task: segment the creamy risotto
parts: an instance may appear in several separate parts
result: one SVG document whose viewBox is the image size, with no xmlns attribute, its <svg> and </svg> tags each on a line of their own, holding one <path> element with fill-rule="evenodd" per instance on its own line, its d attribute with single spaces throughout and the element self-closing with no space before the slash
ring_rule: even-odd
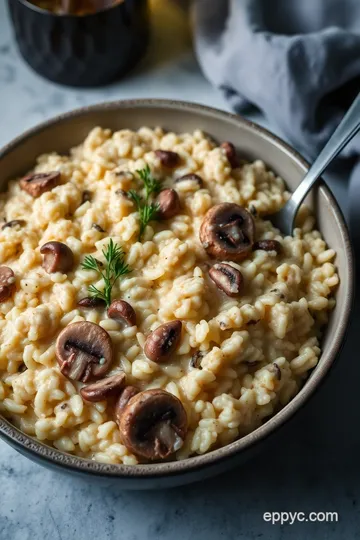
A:
<svg viewBox="0 0 360 540">
<path fill-rule="evenodd" d="M 283 237 L 264 216 L 278 210 L 289 196 L 282 181 L 259 160 L 249 163 L 241 159 L 230 142 L 219 146 L 201 132 L 177 134 L 144 127 L 135 132 L 123 130 L 114 133 L 98 127 L 92 130 L 82 145 L 61 156 L 55 153 L 40 156 L 29 176 L 11 181 L 7 193 L 1 195 L 1 215 L 5 221 L 0 232 L 0 411 L 22 431 L 61 450 L 101 462 L 132 464 L 151 460 L 182 459 L 223 446 L 252 431 L 291 400 L 319 360 L 321 332 L 335 303 L 333 293 L 339 281 L 333 261 L 336 253 L 326 246 L 308 209 L 302 208 L 294 237 Z"/>
</svg>

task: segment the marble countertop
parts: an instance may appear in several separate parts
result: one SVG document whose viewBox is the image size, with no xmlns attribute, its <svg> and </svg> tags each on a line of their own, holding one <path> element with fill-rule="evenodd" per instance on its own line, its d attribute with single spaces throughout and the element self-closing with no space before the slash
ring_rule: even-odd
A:
<svg viewBox="0 0 360 540">
<path fill-rule="evenodd" d="M 359 460 L 360 444 L 358 410 L 360 372 L 356 334 L 360 332 L 360 315 L 358 307 L 353 317 L 350 335 L 337 364 L 325 384 L 312 400 L 275 439 L 267 453 L 263 453 L 243 467 L 208 481 L 180 488 L 155 492 L 128 492 L 49 471 L 31 462 L 0 441 L 0 540 L 86 540 L 90 539 L 153 540 L 219 540 L 264 539 L 302 539 L 311 535 L 323 539 L 342 538 L 360 538 Z M 0 4 L 0 147 L 30 126 L 66 110 L 101 101 L 127 98 L 146 97 L 176 98 L 208 104 L 223 109 L 228 108 L 220 93 L 213 89 L 202 76 L 192 52 L 189 32 L 184 15 L 168 2 L 154 0 L 153 37 L 148 55 L 139 67 L 124 80 L 101 89 L 85 90 L 63 88 L 43 80 L 31 71 L 19 56 L 13 39 L 4 1 Z M 262 520 L 265 511 L 338 511 L 339 523 L 305 523 L 272 525 Z M 346 184 L 335 175 L 329 178 L 332 186 L 346 211 Z"/>
</svg>

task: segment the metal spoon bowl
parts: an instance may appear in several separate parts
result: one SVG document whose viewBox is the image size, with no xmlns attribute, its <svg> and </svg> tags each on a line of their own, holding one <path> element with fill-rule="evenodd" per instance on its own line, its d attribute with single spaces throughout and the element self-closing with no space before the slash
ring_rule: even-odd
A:
<svg viewBox="0 0 360 540">
<path fill-rule="evenodd" d="M 297 188 L 281 210 L 268 217 L 275 227 L 279 229 L 284 235 L 292 235 L 297 214 L 302 202 L 314 184 L 332 161 L 352 139 L 360 129 L 360 92 L 359 94 L 327 143 L 318 156 Z"/>
</svg>

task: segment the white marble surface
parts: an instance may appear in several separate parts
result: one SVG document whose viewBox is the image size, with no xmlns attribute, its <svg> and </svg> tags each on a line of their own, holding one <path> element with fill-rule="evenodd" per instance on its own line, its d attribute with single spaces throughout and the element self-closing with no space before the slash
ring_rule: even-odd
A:
<svg viewBox="0 0 360 540">
<path fill-rule="evenodd" d="M 215 479 L 191 486 L 158 492 L 124 492 L 115 487 L 110 488 L 46 470 L 22 457 L 0 441 L 0 540 L 87 540 L 91 539 L 152 540 L 219 540 L 307 538 L 311 535 L 322 539 L 343 538 L 351 539 L 360 538 L 360 501 L 358 497 L 360 448 L 358 404 L 359 371 L 356 335 L 360 328 L 359 312 L 354 317 L 350 339 L 326 384 L 290 425 L 285 427 L 266 454 L 261 454 L 244 467 Z M 4 0 L 0 1 L 0 145 L 38 122 L 74 107 L 106 100 L 141 97 L 160 97 L 185 99 L 224 108 L 226 104 L 219 93 L 210 86 L 201 75 L 191 50 L 189 34 L 184 20 L 178 11 L 163 1 L 155 2 L 154 35 L 148 58 L 123 81 L 101 89 L 83 91 L 63 88 L 43 80 L 31 71 L 19 57 L 12 37 Z M 281 526 L 264 523 L 262 516 L 265 511 L 338 511 L 340 516 L 339 523 L 298 524 Z M 337 195 L 346 207 L 346 185 L 334 176 L 332 183 Z"/>
</svg>

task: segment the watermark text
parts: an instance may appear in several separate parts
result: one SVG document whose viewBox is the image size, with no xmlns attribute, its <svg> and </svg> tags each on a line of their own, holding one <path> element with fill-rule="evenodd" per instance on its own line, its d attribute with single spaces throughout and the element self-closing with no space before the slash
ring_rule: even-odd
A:
<svg viewBox="0 0 360 540">
<path fill-rule="evenodd" d="M 337 512 L 324 511 L 304 513 L 306 512 L 297 511 L 291 512 L 285 511 L 277 512 L 265 512 L 263 515 L 263 520 L 272 524 L 288 524 L 292 525 L 296 522 L 339 522 L 339 517 Z"/>
</svg>

